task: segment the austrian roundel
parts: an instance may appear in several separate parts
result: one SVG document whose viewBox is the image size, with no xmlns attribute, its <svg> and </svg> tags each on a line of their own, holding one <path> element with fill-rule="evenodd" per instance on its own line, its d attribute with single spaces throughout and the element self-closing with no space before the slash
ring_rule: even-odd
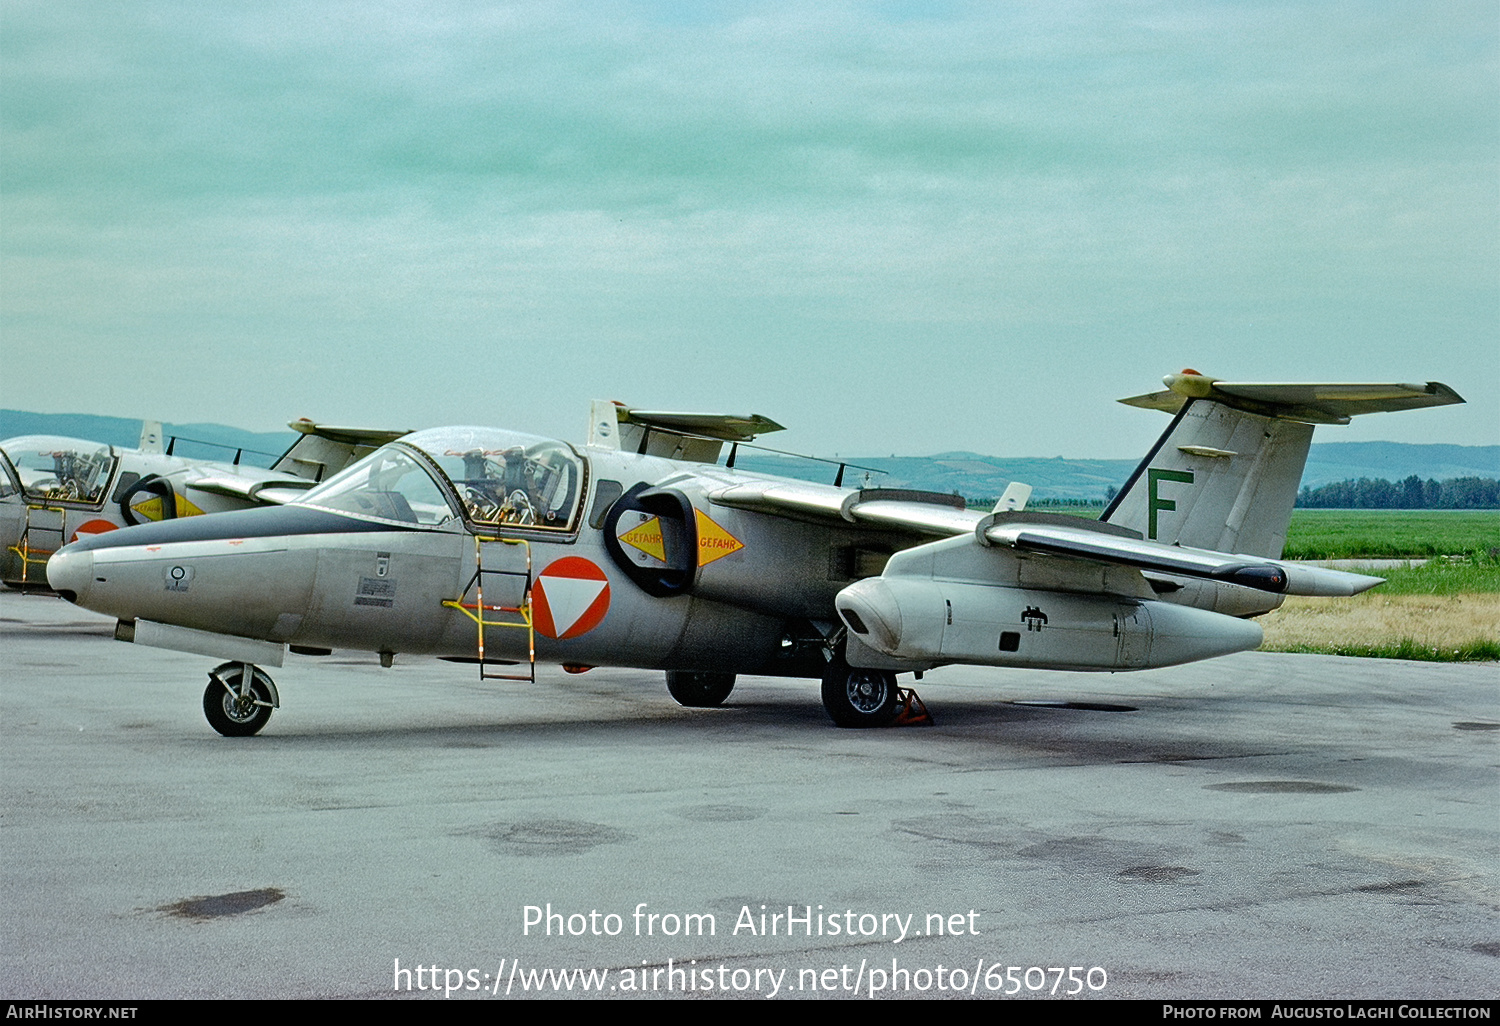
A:
<svg viewBox="0 0 1500 1026">
<path fill-rule="evenodd" d="M 610 600 L 609 580 L 601 569 L 588 559 L 570 555 L 552 562 L 537 576 L 532 593 L 533 622 L 536 630 L 546 637 L 563 640 L 579 636 L 597 627 L 606 615 Z"/>
<path fill-rule="evenodd" d="M 117 529 L 117 525 L 107 520 L 99 519 L 94 519 L 82 523 L 74 532 L 69 541 L 73 542 L 82 537 L 103 533 Z"/>
</svg>

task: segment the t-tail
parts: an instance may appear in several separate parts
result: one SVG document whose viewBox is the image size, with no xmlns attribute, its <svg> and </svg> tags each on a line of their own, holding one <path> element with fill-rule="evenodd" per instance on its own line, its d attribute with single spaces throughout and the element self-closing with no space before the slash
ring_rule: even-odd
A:
<svg viewBox="0 0 1500 1026">
<path fill-rule="evenodd" d="M 1347 424 L 1352 416 L 1463 403 L 1462 398 L 1444 384 L 1289 384 L 1221 381 L 1188 370 L 1165 377 L 1166 391 L 1123 399 L 1121 403 L 1173 413 L 1173 421 L 1099 519 L 1140 532 L 1147 539 L 1194 548 L 1272 558 L 1280 558 L 1315 424 Z"/>
</svg>

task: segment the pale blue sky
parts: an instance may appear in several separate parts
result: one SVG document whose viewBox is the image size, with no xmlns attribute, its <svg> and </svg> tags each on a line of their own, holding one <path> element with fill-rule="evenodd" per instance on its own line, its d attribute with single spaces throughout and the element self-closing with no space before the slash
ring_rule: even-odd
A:
<svg viewBox="0 0 1500 1026">
<path fill-rule="evenodd" d="M 775 442 L 814 452 L 925 454 L 956 448 L 1008 455 L 1137 457 L 1166 421 L 1113 403 L 1186 366 L 1234 380 L 1444 380 L 1471 400 L 1468 408 L 1371 417 L 1318 439 L 1500 443 L 1500 32 L 1494 3 L 607 3 L 7 2 L 0 20 L 0 324 L 6 406 L 272 428 L 295 416 L 389 427 L 479 422 L 580 439 L 589 398 L 615 398 L 643 407 L 766 413 L 792 428 Z"/>
</svg>

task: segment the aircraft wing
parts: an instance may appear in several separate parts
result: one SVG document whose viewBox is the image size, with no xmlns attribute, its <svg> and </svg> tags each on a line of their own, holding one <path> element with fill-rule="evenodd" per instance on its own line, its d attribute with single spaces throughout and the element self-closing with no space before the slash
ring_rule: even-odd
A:
<svg viewBox="0 0 1500 1026">
<path fill-rule="evenodd" d="M 784 429 L 782 425 L 760 414 L 737 415 L 644 411 L 626 407 L 619 414 L 619 422 L 672 431 L 700 435 L 725 441 L 750 441 L 759 435 Z"/>
<path fill-rule="evenodd" d="M 983 544 L 1007 547 L 1023 553 L 1125 567 L 1145 572 L 1217 581 L 1280 594 L 1350 597 L 1383 582 L 1380 578 L 1253 556 L 1186 548 L 1142 539 L 1138 532 L 1101 522 L 1054 514 L 1027 512 L 984 513 L 966 509 L 960 496 L 889 489 L 866 489 L 849 492 L 811 483 L 770 481 L 739 484 L 710 493 L 709 499 L 716 504 L 799 520 L 830 521 L 921 536 L 925 540 L 975 534 Z"/>
<path fill-rule="evenodd" d="M 1007 547 L 1020 551 L 1132 568 L 1143 571 L 1223 582 L 1281 594 L 1345 597 L 1362 592 L 1383 582 L 1381 578 L 1265 558 L 1194 549 L 1058 524 L 1027 522 L 1025 514 L 1008 514 L 988 518 L 975 530 L 983 543 Z"/>
<path fill-rule="evenodd" d="M 279 505 L 294 501 L 302 497 L 315 482 L 295 478 L 287 479 L 261 479 L 221 474 L 212 474 L 201 477 L 191 477 L 183 483 L 192 489 L 268 505 Z"/>
<path fill-rule="evenodd" d="M 759 435 L 782 430 L 783 426 L 760 414 L 739 415 L 638 410 L 616 402 L 596 400 L 591 404 L 587 445 L 694 462 L 715 463 L 725 443 L 735 444 L 751 441 Z"/>
<path fill-rule="evenodd" d="M 939 538 L 972 532 L 985 514 L 968 510 L 962 497 L 938 493 L 891 489 L 865 489 L 850 491 L 812 483 L 777 480 L 739 484 L 710 493 L 709 500 L 720 505 L 807 520 L 835 520 L 877 528 L 885 528 Z"/>
</svg>

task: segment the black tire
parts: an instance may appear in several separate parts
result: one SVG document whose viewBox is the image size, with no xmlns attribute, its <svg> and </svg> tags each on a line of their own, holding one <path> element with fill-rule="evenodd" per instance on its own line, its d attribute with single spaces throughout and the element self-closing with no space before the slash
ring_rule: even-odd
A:
<svg viewBox="0 0 1500 1026">
<path fill-rule="evenodd" d="M 269 720 L 272 712 L 272 694 L 269 678 L 259 668 L 255 668 L 251 686 L 252 699 L 246 703 L 238 697 L 244 670 L 242 664 L 227 664 L 213 671 L 204 694 L 203 704 L 205 715 L 210 725 L 222 735 L 229 737 L 246 737 L 256 735 Z"/>
<path fill-rule="evenodd" d="M 835 724 L 842 728 L 869 728 L 886 726 L 894 720 L 900 710 L 899 691 L 894 673 L 888 671 L 852 668 L 836 660 L 825 674 L 822 684 L 822 698 L 826 710 Z"/>
<path fill-rule="evenodd" d="M 686 707 L 718 707 L 731 695 L 736 679 L 735 674 L 723 673 L 676 671 L 666 671 L 666 679 L 669 692 L 678 703 Z"/>
</svg>

